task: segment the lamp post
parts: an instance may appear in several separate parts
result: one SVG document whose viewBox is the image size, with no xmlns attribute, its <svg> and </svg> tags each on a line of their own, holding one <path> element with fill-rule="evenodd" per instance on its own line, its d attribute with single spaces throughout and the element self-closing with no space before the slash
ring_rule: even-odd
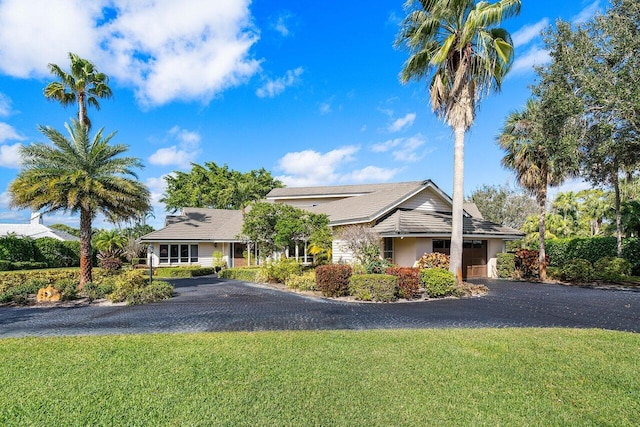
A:
<svg viewBox="0 0 640 427">
<path fill-rule="evenodd" d="M 154 246 L 150 243 L 147 250 L 148 254 L 149 270 L 149 282 L 151 285 L 153 278 L 153 260 Z"/>
</svg>

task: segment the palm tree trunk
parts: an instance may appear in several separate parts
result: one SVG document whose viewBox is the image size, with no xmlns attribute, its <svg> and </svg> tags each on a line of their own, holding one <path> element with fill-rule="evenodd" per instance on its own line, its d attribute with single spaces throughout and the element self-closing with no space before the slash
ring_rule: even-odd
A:
<svg viewBox="0 0 640 427">
<path fill-rule="evenodd" d="M 454 174 L 453 193 L 452 216 L 452 227 L 450 257 L 450 271 L 454 273 L 458 282 L 462 283 L 462 265 L 463 243 L 463 210 L 464 180 L 464 146 L 465 128 L 462 126 L 457 126 L 454 130 L 455 135 L 454 146 Z"/>
<path fill-rule="evenodd" d="M 84 209 L 81 209 L 80 218 L 80 281 L 79 288 L 82 289 L 86 283 L 92 283 L 92 257 L 91 242 L 92 220 L 92 216 L 90 212 Z"/>
<path fill-rule="evenodd" d="M 541 190 L 538 196 L 539 207 L 540 211 L 539 228 L 539 276 L 541 280 L 546 280 L 547 277 L 546 272 L 546 256 L 545 245 L 546 223 L 545 224 L 546 216 L 546 209 L 547 189 L 545 183 L 544 189 Z"/>
</svg>

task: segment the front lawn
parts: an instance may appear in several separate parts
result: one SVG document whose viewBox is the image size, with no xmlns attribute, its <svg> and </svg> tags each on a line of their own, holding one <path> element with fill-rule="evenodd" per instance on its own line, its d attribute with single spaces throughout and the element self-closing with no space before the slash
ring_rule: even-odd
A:
<svg viewBox="0 0 640 427">
<path fill-rule="evenodd" d="M 355 426 L 428 425 L 637 425 L 640 408 L 640 377 L 637 372 L 640 334 L 593 330 L 539 329 L 469 329 L 465 330 L 342 331 L 231 333 L 7 339 L 0 340 L 0 425 L 191 425 L 342 425 Z"/>
</svg>

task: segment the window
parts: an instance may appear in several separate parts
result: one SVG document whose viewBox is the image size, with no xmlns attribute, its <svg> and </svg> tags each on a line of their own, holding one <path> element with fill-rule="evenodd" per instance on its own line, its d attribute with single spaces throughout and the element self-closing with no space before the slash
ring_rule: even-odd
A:
<svg viewBox="0 0 640 427">
<path fill-rule="evenodd" d="M 387 260 L 391 260 L 393 263 L 393 238 L 386 237 L 384 239 L 383 258 Z"/>
<path fill-rule="evenodd" d="M 168 254 L 169 252 L 168 245 L 164 244 L 166 245 L 160 245 L 159 248 L 159 262 L 164 264 L 168 263 Z"/>
<path fill-rule="evenodd" d="M 450 240 L 433 240 L 433 249 L 449 249 L 450 247 Z"/>
<path fill-rule="evenodd" d="M 189 245 L 180 245 L 180 262 L 183 263 L 188 263 L 189 261 Z"/>
<path fill-rule="evenodd" d="M 190 248 L 191 249 L 190 254 L 190 262 L 193 263 L 198 263 L 198 246 L 197 244 L 195 245 L 191 245 Z"/>
</svg>

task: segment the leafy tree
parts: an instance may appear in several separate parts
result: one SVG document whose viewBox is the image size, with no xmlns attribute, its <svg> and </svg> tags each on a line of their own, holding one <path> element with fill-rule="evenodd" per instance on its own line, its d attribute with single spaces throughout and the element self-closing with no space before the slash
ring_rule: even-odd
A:
<svg viewBox="0 0 640 427">
<path fill-rule="evenodd" d="M 322 227 L 311 234 L 309 241 L 309 254 L 314 255 L 314 264 L 322 264 L 331 262 L 332 258 L 332 249 L 333 235 L 331 229 L 328 227 Z"/>
<path fill-rule="evenodd" d="M 430 92 L 432 109 L 449 124 L 455 134 L 454 147 L 454 173 L 450 269 L 461 282 L 462 248 L 464 145 L 465 132 L 472 126 L 480 99 L 492 90 L 499 90 L 503 80 L 513 60 L 513 47 L 510 35 L 505 29 L 495 27 L 505 18 L 518 14 L 521 6 L 521 0 L 501 0 L 495 3 L 471 0 L 408 0 L 406 4 L 407 14 L 402 23 L 401 30 L 395 46 L 404 46 L 410 51 L 410 57 L 405 63 L 400 78 L 404 84 L 413 79 L 420 80 L 431 75 Z"/>
<path fill-rule="evenodd" d="M 380 248 L 381 238 L 379 234 L 374 231 L 371 227 L 360 225 L 353 225 L 345 227 L 340 230 L 340 238 L 348 249 L 352 252 L 357 260 L 365 269 L 369 273 L 380 272 L 374 271 L 382 259 L 380 256 Z"/>
<path fill-rule="evenodd" d="M 590 189 L 588 190 L 583 190 L 577 193 L 579 215 L 580 221 L 586 223 L 589 231 L 588 236 L 594 236 L 600 235 L 604 220 L 609 212 L 613 209 L 613 205 L 609 201 L 609 193 L 599 189 Z"/>
<path fill-rule="evenodd" d="M 89 128 L 74 120 L 73 126 L 65 125 L 69 135 L 69 139 L 53 128 L 40 126 L 39 130 L 54 144 L 35 143 L 21 148 L 22 168 L 17 177 L 9 186 L 12 206 L 48 212 L 61 210 L 80 214 L 80 238 L 81 242 L 80 263 L 81 270 L 80 287 L 92 281 L 91 245 L 92 221 L 99 212 L 110 218 L 133 218 L 150 209 L 150 195 L 148 189 L 137 180 L 133 168 L 142 167 L 141 162 L 134 157 L 118 157 L 127 150 L 127 146 L 120 144 L 111 146 L 109 144 L 115 133 L 104 136 L 102 128 L 91 138 L 89 134 Z"/>
<path fill-rule="evenodd" d="M 128 238 L 117 229 L 113 229 L 111 230 L 104 230 L 98 233 L 94 238 L 93 244 L 97 250 L 98 250 L 106 257 L 116 257 L 120 255 L 124 247 L 127 243 Z"/>
<path fill-rule="evenodd" d="M 100 106 L 98 100 L 100 98 L 112 98 L 112 91 L 108 85 L 108 76 L 97 71 L 96 67 L 89 61 L 80 57 L 73 53 L 69 53 L 70 65 L 70 73 L 68 73 L 55 64 L 48 64 L 51 73 L 57 77 L 59 81 L 50 82 L 44 89 L 44 95 L 47 99 L 58 101 L 64 106 L 77 103 L 78 107 L 78 122 L 90 128 L 91 124 L 87 112 L 87 107 L 91 106 L 99 110 Z"/>
<path fill-rule="evenodd" d="M 65 232 L 76 237 L 80 237 L 80 230 L 69 226 L 65 224 L 53 224 L 49 226 L 49 228 Z"/>
<path fill-rule="evenodd" d="M 160 201 L 165 203 L 167 210 L 174 212 L 184 207 L 193 207 L 227 209 L 243 209 L 251 202 L 260 200 L 270 191 L 274 188 L 278 188 L 284 186 L 281 182 L 272 177 L 271 173 L 263 168 L 245 173 L 230 169 L 227 165 L 221 167 L 213 162 L 205 162 L 204 165 L 193 164 L 190 172 L 177 171 L 165 177 L 167 184 L 167 189 Z"/>
<path fill-rule="evenodd" d="M 528 217 L 537 211 L 537 206 L 534 200 L 528 195 L 511 189 L 507 186 L 492 186 L 484 185 L 475 190 L 471 195 L 470 200 L 475 203 L 485 219 L 493 222 L 511 227 L 516 229 L 520 229 Z"/>
</svg>

